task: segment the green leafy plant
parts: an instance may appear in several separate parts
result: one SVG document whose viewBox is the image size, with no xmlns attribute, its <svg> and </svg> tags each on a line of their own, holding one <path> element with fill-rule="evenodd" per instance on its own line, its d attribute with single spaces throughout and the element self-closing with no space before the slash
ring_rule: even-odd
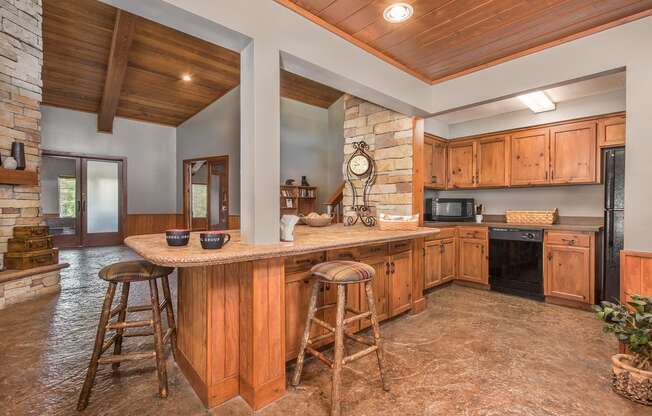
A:
<svg viewBox="0 0 652 416">
<path fill-rule="evenodd" d="M 642 370 L 652 370 L 652 297 L 646 297 L 638 295 L 632 295 L 630 300 L 625 305 L 621 303 L 602 302 L 600 306 L 593 306 L 599 319 L 605 321 L 604 331 L 608 333 L 613 333 L 618 340 L 626 345 L 633 356 L 633 365 Z"/>
</svg>

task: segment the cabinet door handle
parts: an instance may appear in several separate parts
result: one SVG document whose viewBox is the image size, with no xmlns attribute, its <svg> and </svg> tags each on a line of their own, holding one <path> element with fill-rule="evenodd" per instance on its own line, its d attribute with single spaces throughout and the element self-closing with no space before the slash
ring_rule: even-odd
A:
<svg viewBox="0 0 652 416">
<path fill-rule="evenodd" d="M 393 262 L 391 262 L 391 274 L 394 274 L 395 272 L 395 263 Z"/>
<path fill-rule="evenodd" d="M 442 243 L 440 246 L 440 254 L 443 254 L 445 251 L 445 247 Z"/>
<path fill-rule="evenodd" d="M 388 262 L 386 262 L 386 275 L 389 275 L 390 273 L 390 263 Z"/>
<path fill-rule="evenodd" d="M 548 258 L 549 261 L 552 261 L 553 256 L 552 253 L 549 253 L 547 258 Z"/>
</svg>

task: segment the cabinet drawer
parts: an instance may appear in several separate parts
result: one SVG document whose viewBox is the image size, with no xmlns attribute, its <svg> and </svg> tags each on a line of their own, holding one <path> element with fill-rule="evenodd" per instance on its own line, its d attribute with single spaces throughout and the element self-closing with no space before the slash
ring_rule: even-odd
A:
<svg viewBox="0 0 652 416">
<path fill-rule="evenodd" d="M 382 256 L 387 256 L 388 250 L 388 244 L 378 244 L 376 245 L 371 245 L 367 246 L 357 247 L 358 257 L 359 259 L 368 258 Z"/>
<path fill-rule="evenodd" d="M 589 233 L 571 232 L 552 232 L 548 231 L 550 232 L 546 232 L 546 243 L 553 245 L 560 245 L 582 247 L 589 247 L 591 237 Z"/>
<path fill-rule="evenodd" d="M 354 261 L 359 257 L 358 247 L 350 248 L 332 250 L 327 252 L 327 261 L 336 260 L 347 260 Z"/>
<path fill-rule="evenodd" d="M 390 254 L 395 254 L 411 250 L 412 248 L 412 240 L 404 240 L 406 241 L 402 241 L 394 242 L 390 243 Z"/>
<path fill-rule="evenodd" d="M 315 265 L 324 262 L 326 257 L 324 252 L 320 252 L 318 253 L 312 253 L 288 257 L 285 258 L 285 272 L 286 274 L 309 270 Z"/>
<path fill-rule="evenodd" d="M 442 239 L 453 238 L 456 236 L 457 232 L 456 228 L 440 228 L 440 233 L 430 236 L 426 238 L 427 241 L 438 240 Z"/>
<path fill-rule="evenodd" d="M 487 228 L 469 227 L 461 226 L 463 227 L 459 227 L 459 238 L 477 239 L 486 240 L 488 236 L 488 232 Z"/>
</svg>

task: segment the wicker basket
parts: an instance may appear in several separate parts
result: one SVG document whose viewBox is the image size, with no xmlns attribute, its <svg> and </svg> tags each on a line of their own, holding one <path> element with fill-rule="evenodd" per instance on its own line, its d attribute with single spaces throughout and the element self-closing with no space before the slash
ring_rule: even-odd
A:
<svg viewBox="0 0 652 416">
<path fill-rule="evenodd" d="M 398 217 L 384 214 L 380 214 L 378 221 L 378 226 L 380 230 L 385 231 L 402 231 L 417 230 L 419 223 L 419 215 L 417 214 L 410 216 L 402 217 L 404 216 Z"/>
<path fill-rule="evenodd" d="M 558 209 L 556 208 L 552 210 L 536 211 L 529 211 L 507 210 L 506 213 L 506 222 L 512 224 L 530 224 L 551 225 L 557 222 L 558 216 Z"/>
</svg>

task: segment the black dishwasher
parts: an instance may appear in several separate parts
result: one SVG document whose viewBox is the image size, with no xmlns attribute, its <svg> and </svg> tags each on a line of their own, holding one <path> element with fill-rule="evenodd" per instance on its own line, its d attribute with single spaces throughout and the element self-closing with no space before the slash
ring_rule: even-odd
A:
<svg viewBox="0 0 652 416">
<path fill-rule="evenodd" d="M 489 229 L 489 283 L 492 290 L 539 300 L 543 300 L 543 229 L 494 228 Z"/>
</svg>

